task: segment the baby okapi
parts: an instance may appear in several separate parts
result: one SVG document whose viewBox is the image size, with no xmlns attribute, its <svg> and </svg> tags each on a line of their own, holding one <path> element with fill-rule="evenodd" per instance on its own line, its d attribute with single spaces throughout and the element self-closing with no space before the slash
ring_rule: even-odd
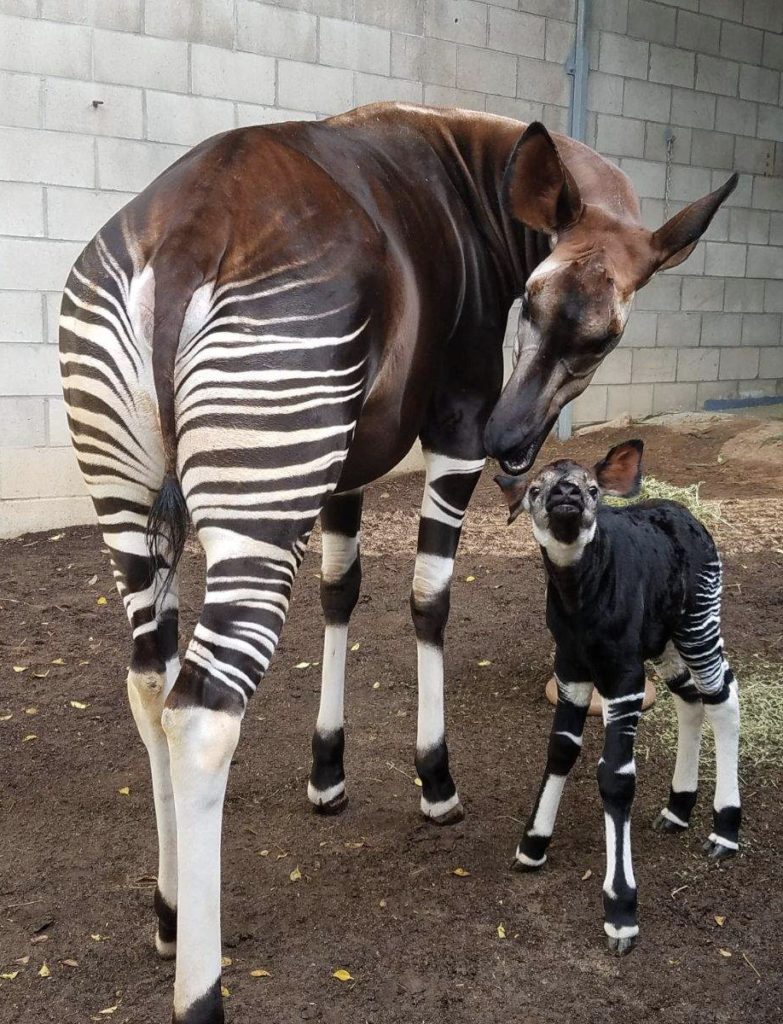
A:
<svg viewBox="0 0 783 1024">
<path fill-rule="evenodd" d="M 652 659 L 674 696 L 679 725 L 677 757 L 668 802 L 655 823 L 660 830 L 685 830 L 697 797 L 699 746 L 705 711 L 715 735 L 717 769 L 713 830 L 703 849 L 716 861 L 737 852 L 741 813 L 737 777 L 739 714 L 737 683 L 726 660 L 720 631 L 721 563 L 711 535 L 684 507 L 673 501 L 646 501 L 623 508 L 602 507 L 601 493 L 629 497 L 639 492 L 643 443 L 635 439 L 616 446 L 593 469 L 562 459 L 547 465 L 529 483 L 523 478 L 496 476 L 510 507 L 509 524 L 523 511 L 529 511 L 548 575 L 547 623 L 556 643 L 555 668 L 558 696 L 542 786 L 516 852 L 514 867 L 524 872 L 544 865 L 566 776 L 578 757 L 593 684 L 602 698 L 606 737 L 597 775 L 605 813 L 607 859 L 604 886 L 605 929 L 610 950 L 621 955 L 633 948 L 638 934 L 637 899 L 630 846 L 630 812 L 635 790 L 634 742 L 645 690 L 644 659 Z"/>
</svg>

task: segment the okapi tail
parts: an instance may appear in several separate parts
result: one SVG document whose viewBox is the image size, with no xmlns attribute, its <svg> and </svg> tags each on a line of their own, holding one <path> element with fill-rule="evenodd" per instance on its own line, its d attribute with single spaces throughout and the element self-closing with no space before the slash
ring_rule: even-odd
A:
<svg viewBox="0 0 783 1024">
<path fill-rule="evenodd" d="M 168 592 L 182 554 L 187 536 L 189 515 L 182 488 L 175 473 L 167 471 L 149 512 L 146 530 L 146 544 L 152 563 L 156 569 L 166 566 L 166 572 L 159 597 L 162 598 Z"/>
</svg>

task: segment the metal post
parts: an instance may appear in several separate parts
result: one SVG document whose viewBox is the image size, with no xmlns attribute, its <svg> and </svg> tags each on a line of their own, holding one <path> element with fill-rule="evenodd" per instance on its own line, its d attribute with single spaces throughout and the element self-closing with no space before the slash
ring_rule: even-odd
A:
<svg viewBox="0 0 783 1024">
<path fill-rule="evenodd" d="M 590 0 L 577 0 L 576 15 L 576 25 L 574 47 L 566 62 L 565 71 L 572 78 L 571 97 L 568 124 L 568 133 L 573 138 L 584 142 L 586 137 L 587 99 L 587 90 L 589 65 L 587 47 L 587 28 L 590 10 Z M 557 422 L 557 436 L 561 441 L 571 438 L 573 417 L 572 408 L 569 403 L 562 409 Z"/>
</svg>

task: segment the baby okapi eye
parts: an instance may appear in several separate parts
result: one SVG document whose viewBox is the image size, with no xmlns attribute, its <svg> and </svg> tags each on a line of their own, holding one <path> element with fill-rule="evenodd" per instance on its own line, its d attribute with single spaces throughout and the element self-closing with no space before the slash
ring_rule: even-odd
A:
<svg viewBox="0 0 783 1024">
<path fill-rule="evenodd" d="M 537 486 L 529 487 L 528 493 L 531 500 L 535 500 L 541 492 L 541 488 Z"/>
<path fill-rule="evenodd" d="M 588 489 L 589 495 L 594 499 L 598 497 L 599 493 L 599 489 L 596 485 L 591 485 Z"/>
</svg>

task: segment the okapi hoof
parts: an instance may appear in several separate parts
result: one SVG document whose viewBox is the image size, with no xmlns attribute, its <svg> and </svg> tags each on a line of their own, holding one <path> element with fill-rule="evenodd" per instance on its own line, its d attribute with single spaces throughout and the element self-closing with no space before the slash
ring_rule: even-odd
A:
<svg viewBox="0 0 783 1024">
<path fill-rule="evenodd" d="M 653 822 L 653 829 L 662 833 L 677 834 L 681 833 L 687 830 L 687 826 L 673 820 L 661 811 Z"/>
<path fill-rule="evenodd" d="M 637 935 L 632 936 L 618 938 L 611 936 L 607 936 L 607 948 L 609 952 L 618 957 L 627 955 L 635 948 L 637 941 Z"/>
<path fill-rule="evenodd" d="M 172 960 L 176 958 L 176 941 L 166 941 L 161 938 L 159 930 L 155 933 L 155 948 L 158 955 L 162 960 Z"/>
<path fill-rule="evenodd" d="M 732 858 L 736 855 L 737 850 L 727 846 L 720 842 L 710 838 L 706 840 L 702 847 L 703 851 L 710 861 L 718 862 Z"/>
<path fill-rule="evenodd" d="M 434 805 L 429 807 L 422 806 L 421 810 L 424 817 L 432 823 L 438 826 L 450 826 L 461 822 L 465 816 L 464 807 L 458 799 L 457 802 L 447 809 L 438 813 L 438 805 Z"/>
<path fill-rule="evenodd" d="M 546 863 L 547 858 L 545 854 L 540 860 L 536 860 L 517 850 L 515 857 L 510 866 L 512 871 L 525 874 L 540 871 Z"/>
<path fill-rule="evenodd" d="M 313 812 L 323 816 L 335 816 L 340 814 L 347 808 L 349 801 L 348 794 L 344 791 L 324 802 L 313 802 Z"/>
</svg>

